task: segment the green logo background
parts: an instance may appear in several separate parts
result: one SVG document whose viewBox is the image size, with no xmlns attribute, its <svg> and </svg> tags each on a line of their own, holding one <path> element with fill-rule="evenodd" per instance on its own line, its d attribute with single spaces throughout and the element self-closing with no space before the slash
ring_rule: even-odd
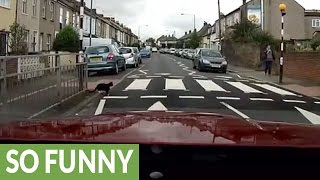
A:
<svg viewBox="0 0 320 180">
<path fill-rule="evenodd" d="M 96 180 L 100 179 L 107 180 L 114 180 L 118 179 L 125 180 L 139 180 L 139 145 L 121 145 L 87 144 L 51 144 L 47 145 L 43 144 L 24 144 L 22 145 L 16 144 L 4 145 L 0 145 L 0 180 L 22 180 L 26 179 L 39 180 L 74 180 L 72 179 L 81 180 Z M 20 152 L 17 156 L 12 155 L 13 158 L 19 162 L 20 156 L 23 151 L 29 149 L 33 150 L 38 154 L 39 158 L 39 166 L 37 170 L 32 174 L 28 174 L 23 172 L 20 167 L 16 174 L 11 174 L 6 171 L 7 166 L 11 168 L 14 166 L 7 161 L 6 154 L 10 149 L 14 149 Z M 128 163 L 128 173 L 124 174 L 122 172 L 122 164 L 116 152 L 115 153 L 115 163 L 116 169 L 113 175 L 110 171 L 105 164 L 102 175 L 98 173 L 98 159 L 97 155 L 99 150 L 103 150 L 107 158 L 110 159 L 110 150 L 122 150 L 124 157 L 125 157 L 130 149 L 135 150 L 134 151 Z M 69 168 L 70 164 L 70 150 L 72 149 L 76 150 L 76 154 L 75 158 L 76 162 L 74 172 L 69 174 L 65 174 L 60 170 L 59 163 L 59 155 L 51 155 L 51 159 L 57 159 L 57 164 L 51 166 L 51 173 L 49 174 L 45 173 L 45 150 L 64 150 L 65 156 L 65 167 Z M 83 150 L 90 160 L 91 150 L 96 150 L 96 172 L 97 173 L 93 174 L 84 163 L 84 173 L 80 174 L 79 171 L 79 167 L 78 150 Z M 33 165 L 33 160 L 32 156 L 28 155 L 25 161 L 26 167 L 31 168 Z"/>
</svg>

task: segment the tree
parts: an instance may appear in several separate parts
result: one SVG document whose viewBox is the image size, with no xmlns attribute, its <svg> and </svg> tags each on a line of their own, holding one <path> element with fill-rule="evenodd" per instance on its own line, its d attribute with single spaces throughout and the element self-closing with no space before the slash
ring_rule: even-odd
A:
<svg viewBox="0 0 320 180">
<path fill-rule="evenodd" d="M 28 50 L 28 46 L 26 40 L 26 31 L 25 27 L 17 23 L 13 23 L 10 27 L 10 31 L 9 46 L 11 50 L 11 54 L 18 55 L 22 55 L 27 54 Z"/>
<path fill-rule="evenodd" d="M 136 48 L 140 49 L 140 44 L 138 43 L 134 43 L 130 46 L 133 47 L 138 47 Z"/>
<path fill-rule="evenodd" d="M 155 44 L 155 39 L 151 38 L 149 38 L 145 41 L 151 43 L 151 47 L 152 45 L 153 47 L 157 44 Z"/>
<path fill-rule="evenodd" d="M 54 41 L 53 45 L 53 49 L 56 51 L 63 51 L 74 52 L 78 52 L 80 49 L 79 45 L 80 43 L 79 37 L 78 33 L 74 30 L 72 26 L 67 26 L 61 30 Z"/>
<path fill-rule="evenodd" d="M 318 47 L 320 47 L 320 37 L 315 37 L 311 40 L 311 44 L 310 44 L 312 48 L 314 51 L 317 50 Z"/>
<path fill-rule="evenodd" d="M 188 43 L 188 47 L 190 44 L 190 48 L 191 48 L 195 49 L 199 47 L 201 40 L 201 39 L 196 32 L 197 31 L 194 31 L 189 42 Z"/>
</svg>

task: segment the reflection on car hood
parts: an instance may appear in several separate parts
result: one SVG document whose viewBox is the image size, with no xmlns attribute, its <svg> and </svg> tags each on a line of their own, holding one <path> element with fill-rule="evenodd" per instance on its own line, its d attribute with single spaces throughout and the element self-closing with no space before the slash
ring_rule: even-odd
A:
<svg viewBox="0 0 320 180">
<path fill-rule="evenodd" d="M 222 62 L 226 59 L 219 57 L 213 57 L 203 56 L 202 58 L 211 62 Z"/>
<path fill-rule="evenodd" d="M 0 124 L 0 140 L 46 141 L 64 141 L 71 142 L 76 141 L 114 143 L 132 143 L 147 144 L 151 143 L 180 144 L 190 144 L 195 145 L 199 144 L 210 145 L 250 145 L 254 146 L 258 145 L 267 146 L 320 146 L 320 127 L 315 126 L 287 124 L 240 119 L 235 117 L 208 113 L 177 113 L 155 112 L 147 113 L 112 113 L 99 116 L 84 118 L 70 118 L 55 120 L 44 120 L 34 121 L 16 122 Z"/>
</svg>

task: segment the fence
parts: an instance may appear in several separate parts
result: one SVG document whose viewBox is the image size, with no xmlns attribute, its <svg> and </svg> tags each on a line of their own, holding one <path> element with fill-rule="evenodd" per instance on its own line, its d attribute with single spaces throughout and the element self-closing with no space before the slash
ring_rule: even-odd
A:
<svg viewBox="0 0 320 180">
<path fill-rule="evenodd" d="M 77 63 L 78 54 L 61 54 L 63 53 L 57 54 L 18 56 L 0 56 L 0 119 L 21 118 L 33 118 L 50 108 L 58 105 L 74 96 L 83 92 L 87 89 L 87 84 L 88 76 L 86 63 Z"/>
</svg>

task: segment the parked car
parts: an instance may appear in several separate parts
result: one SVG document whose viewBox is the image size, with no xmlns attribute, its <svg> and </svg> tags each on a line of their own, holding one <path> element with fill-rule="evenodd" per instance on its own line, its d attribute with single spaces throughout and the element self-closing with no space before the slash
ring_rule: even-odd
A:
<svg viewBox="0 0 320 180">
<path fill-rule="evenodd" d="M 119 50 L 122 54 L 126 60 L 126 66 L 129 67 L 129 66 L 134 67 L 138 67 L 139 65 L 139 55 L 137 51 L 132 47 L 123 47 L 119 48 Z"/>
<path fill-rule="evenodd" d="M 189 49 L 187 53 L 187 57 L 186 58 L 188 59 L 192 59 L 190 60 L 194 59 L 195 54 L 195 50 L 193 49 Z"/>
<path fill-rule="evenodd" d="M 159 52 L 163 54 L 165 53 L 165 49 L 161 48 Z"/>
<path fill-rule="evenodd" d="M 155 47 L 153 47 L 152 50 L 153 53 L 157 53 L 158 51 L 159 50 Z"/>
<path fill-rule="evenodd" d="M 86 62 L 88 62 L 88 71 L 90 72 L 107 71 L 111 71 L 115 74 L 119 74 L 119 69 L 122 69 L 124 72 L 126 69 L 126 61 L 124 57 L 121 54 L 118 49 L 115 45 L 98 45 L 100 46 L 95 46 L 87 47 L 85 53 Z"/>
<path fill-rule="evenodd" d="M 166 54 L 170 53 L 170 49 L 166 48 L 165 47 L 164 51 Z"/>
<path fill-rule="evenodd" d="M 181 56 L 181 57 L 186 58 L 187 58 L 187 56 L 189 49 L 183 49 Z"/>
<path fill-rule="evenodd" d="M 142 59 L 138 48 L 137 47 L 133 47 L 135 54 L 136 52 L 138 56 L 138 60 L 139 64 L 142 64 Z"/>
<path fill-rule="evenodd" d="M 172 54 L 174 54 L 176 49 L 174 48 L 170 48 L 170 49 L 169 53 Z"/>
<path fill-rule="evenodd" d="M 179 57 L 182 57 L 182 53 L 185 51 L 182 49 L 181 48 L 178 54 Z"/>
<path fill-rule="evenodd" d="M 141 58 L 150 58 L 151 57 L 151 53 L 150 50 L 144 49 L 143 48 L 140 52 Z"/>
<path fill-rule="evenodd" d="M 179 56 L 180 49 L 176 49 L 174 54 L 175 56 Z"/>
<path fill-rule="evenodd" d="M 193 67 L 194 69 L 198 69 L 199 71 L 210 70 L 217 70 L 222 72 L 225 73 L 227 72 L 227 66 L 228 64 L 225 58 L 218 51 L 210 49 L 206 49 L 202 48 L 204 49 L 197 49 L 196 52 L 195 58 L 193 62 Z"/>
</svg>

